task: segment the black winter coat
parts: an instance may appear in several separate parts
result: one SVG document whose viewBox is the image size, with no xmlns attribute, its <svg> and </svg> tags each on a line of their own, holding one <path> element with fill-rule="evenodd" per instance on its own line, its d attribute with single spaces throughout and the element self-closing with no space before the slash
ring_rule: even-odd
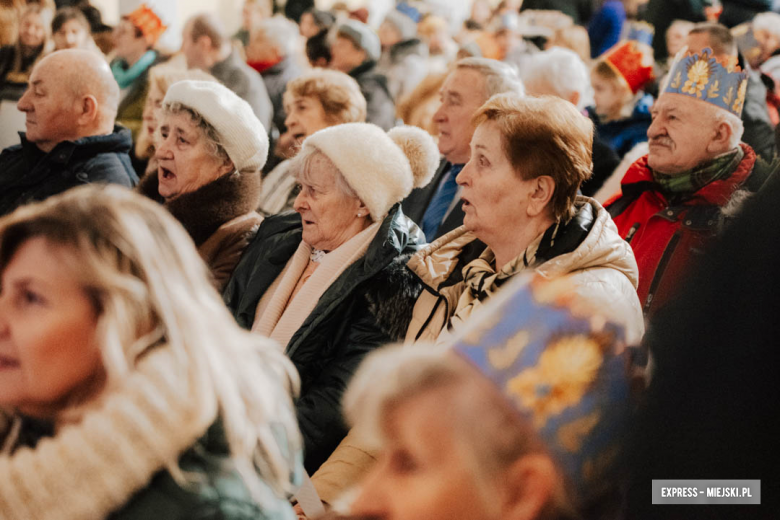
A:
<svg viewBox="0 0 780 520">
<path fill-rule="evenodd" d="M 72 141 L 61 142 L 49 153 L 42 152 L 35 144 L 28 141 L 24 133 L 20 133 L 21 144 L 6 148 L 0 155 L 0 216 L 10 213 L 20 206 L 35 201 L 40 201 L 74 187 L 91 183 L 109 183 L 132 187 L 138 183 L 138 178 L 132 167 L 128 153 L 132 146 L 131 131 L 116 125 L 112 134 L 87 137 Z"/>
<path fill-rule="evenodd" d="M 396 204 L 386 217 L 364 256 L 348 267 L 324 293 L 313 310 L 284 349 L 301 376 L 301 394 L 296 404 L 298 418 L 305 445 L 305 468 L 312 474 L 330 455 L 348 431 L 341 414 L 341 397 L 357 367 L 368 352 L 387 343 L 404 339 L 411 317 L 414 304 L 423 287 L 405 266 L 408 258 L 426 242 L 421 232 Z M 268 217 L 262 224 L 254 240 L 246 249 L 223 293 L 224 299 L 240 326 L 250 330 L 255 319 L 256 308 L 263 294 L 280 274 L 300 244 L 302 235 L 301 217 L 293 212 Z"/>
</svg>

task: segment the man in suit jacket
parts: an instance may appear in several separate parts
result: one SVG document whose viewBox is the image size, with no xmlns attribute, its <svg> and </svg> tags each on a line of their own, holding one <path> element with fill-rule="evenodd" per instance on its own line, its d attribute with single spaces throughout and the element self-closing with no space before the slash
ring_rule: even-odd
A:
<svg viewBox="0 0 780 520">
<path fill-rule="evenodd" d="M 481 58 L 467 58 L 459 61 L 446 79 L 440 91 L 441 105 L 434 116 L 440 132 L 438 146 L 443 156 L 439 167 L 433 179 L 426 187 L 415 189 L 402 203 L 403 212 L 420 226 L 430 242 L 463 224 L 463 213 L 460 202 L 460 190 L 456 182 L 457 175 L 470 157 L 470 143 L 473 133 L 471 117 L 493 95 L 503 93 L 525 94 L 523 85 L 514 68 L 496 60 Z"/>
</svg>

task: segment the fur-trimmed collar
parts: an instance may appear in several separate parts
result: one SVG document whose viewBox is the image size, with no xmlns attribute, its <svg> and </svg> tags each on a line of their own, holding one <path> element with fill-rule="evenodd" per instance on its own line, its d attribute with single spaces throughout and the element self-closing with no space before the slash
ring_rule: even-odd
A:
<svg viewBox="0 0 780 520">
<path fill-rule="evenodd" d="M 141 181 L 137 189 L 142 194 L 164 205 L 177 220 L 184 226 L 198 247 L 206 241 L 221 225 L 242 215 L 255 211 L 259 204 L 261 189 L 261 177 L 259 173 L 234 173 L 228 174 L 190 193 L 186 193 L 167 201 L 160 196 L 158 190 L 158 177 L 156 172 L 150 172 Z"/>
</svg>

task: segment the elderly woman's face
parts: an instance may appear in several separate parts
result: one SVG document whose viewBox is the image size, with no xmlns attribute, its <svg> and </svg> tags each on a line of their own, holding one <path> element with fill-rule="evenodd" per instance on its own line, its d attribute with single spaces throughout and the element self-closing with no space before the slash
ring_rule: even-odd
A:
<svg viewBox="0 0 780 520">
<path fill-rule="evenodd" d="M 534 185 L 533 181 L 522 180 L 511 164 L 504 150 L 500 132 L 496 122 L 488 121 L 477 127 L 471 141 L 471 158 L 457 177 L 457 183 L 462 186 L 461 196 L 463 203 L 464 225 L 482 240 L 489 244 L 509 231 L 525 224 L 529 219 L 527 212 Z"/>
<path fill-rule="evenodd" d="M 159 160 L 158 171 L 158 193 L 167 200 L 186 193 L 190 193 L 232 171 L 232 164 L 214 156 L 211 152 L 207 136 L 193 121 L 191 116 L 185 112 L 165 113 L 160 122 L 160 130 L 155 157 Z"/>
<path fill-rule="evenodd" d="M 71 254 L 67 249 L 52 244 L 44 238 L 31 238 L 22 244 L 2 273 L 0 299 L 0 406 L 13 408 L 32 416 L 49 416 L 59 410 L 69 397 L 93 387 L 101 379 L 103 371 L 100 351 L 95 338 L 97 315 L 91 300 L 63 261 L 63 255 Z"/>
<path fill-rule="evenodd" d="M 390 411 L 386 418 L 386 443 L 377 463 L 366 478 L 350 512 L 358 517 L 387 520 L 499 520 L 502 516 L 501 506 L 497 497 L 498 483 L 482 483 L 480 488 L 474 465 L 468 463 L 468 448 L 457 434 L 459 414 L 454 411 L 452 392 L 458 392 L 458 388 L 447 386 L 425 392 L 404 402 Z M 486 493 L 485 488 L 496 492 L 496 496 Z"/>
<path fill-rule="evenodd" d="M 317 153 L 310 160 L 307 178 L 300 178 L 301 189 L 294 203 L 294 208 L 301 216 L 303 227 L 302 240 L 316 249 L 331 252 L 368 226 L 368 212 L 359 199 L 344 194 L 337 185 L 335 167 L 321 154 Z"/>
<path fill-rule="evenodd" d="M 300 145 L 305 138 L 317 131 L 331 126 L 326 119 L 326 114 L 321 102 L 317 97 L 311 96 L 304 96 L 296 97 L 285 94 L 284 103 L 284 108 L 287 115 L 285 121 L 285 125 L 297 145 Z"/>
</svg>

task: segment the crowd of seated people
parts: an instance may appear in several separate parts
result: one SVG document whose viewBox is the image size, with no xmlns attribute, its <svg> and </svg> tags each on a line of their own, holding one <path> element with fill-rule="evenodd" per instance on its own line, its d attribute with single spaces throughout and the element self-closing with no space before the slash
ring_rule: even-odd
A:
<svg viewBox="0 0 780 520">
<path fill-rule="evenodd" d="M 183 10 L 179 20 L 153 1 L 123 4 L 112 28 L 88 1 L 7 1 L 0 3 L 0 495 L 0 519 L 230 519 L 546 520 L 775 518 L 777 471 L 768 461 L 776 436 L 769 403 L 778 397 L 772 296 L 779 281 L 774 266 L 780 131 L 780 5 L 768 1 L 644 0 L 511 1 L 369 0 L 354 2 L 244 0 L 241 13 Z M 761 479 L 761 505 L 654 505 L 653 482 L 660 479 Z M 181 27 L 180 49 L 164 44 L 173 27 Z"/>
</svg>

